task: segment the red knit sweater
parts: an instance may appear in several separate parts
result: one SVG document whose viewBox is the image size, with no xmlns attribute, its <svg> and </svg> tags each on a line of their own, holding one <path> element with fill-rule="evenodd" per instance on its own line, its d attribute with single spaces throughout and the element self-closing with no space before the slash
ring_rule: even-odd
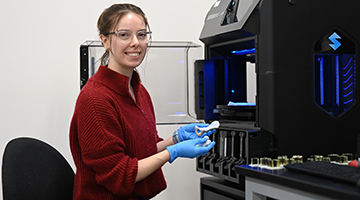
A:
<svg viewBox="0 0 360 200">
<path fill-rule="evenodd" d="M 72 154 L 76 167 L 75 183 L 73 197 L 75 199 L 95 199 L 99 200 L 116 199 L 148 199 L 154 196 L 166 188 L 165 180 L 161 168 L 143 180 L 135 183 L 135 179 L 138 171 L 138 160 L 145 158 L 157 153 L 157 142 L 163 140 L 158 137 L 156 128 L 154 111 L 151 99 L 148 93 L 140 81 L 138 74 L 134 72 L 131 83 L 134 89 L 136 103 L 132 98 L 128 90 L 128 82 L 129 78 L 118 73 L 106 67 L 101 66 L 95 75 L 91 77 L 87 83 L 82 89 L 77 100 L 70 128 L 70 145 Z"/>
</svg>

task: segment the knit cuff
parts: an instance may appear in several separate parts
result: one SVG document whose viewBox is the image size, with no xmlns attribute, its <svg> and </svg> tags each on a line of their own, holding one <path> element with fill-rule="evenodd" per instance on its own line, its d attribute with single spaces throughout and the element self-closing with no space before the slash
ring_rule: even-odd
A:
<svg viewBox="0 0 360 200">
<path fill-rule="evenodd" d="M 180 138 L 179 137 L 179 129 L 178 129 L 174 131 L 173 135 L 173 139 L 175 143 L 177 143 L 181 142 Z"/>
</svg>

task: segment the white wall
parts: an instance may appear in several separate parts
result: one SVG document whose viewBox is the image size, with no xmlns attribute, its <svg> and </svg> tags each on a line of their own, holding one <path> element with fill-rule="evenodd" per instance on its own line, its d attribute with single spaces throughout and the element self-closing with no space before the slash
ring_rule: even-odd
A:
<svg viewBox="0 0 360 200">
<path fill-rule="evenodd" d="M 0 83 L 0 129 L 1 137 L 0 142 L 1 156 L 7 142 L 13 138 L 23 136 L 28 136 L 38 138 L 49 143 L 59 150 L 74 167 L 68 143 L 68 130 L 76 99 L 79 92 L 79 46 L 86 40 L 94 40 L 98 39 L 96 24 L 98 17 L 103 9 L 118 1 L 105 0 L 101 1 L 75 0 L 64 0 L 60 1 L 46 0 L 34 0 L 30 1 L 20 0 L 10 1 L 0 0 L 0 56 L 1 60 Z M 147 15 L 153 34 L 153 41 L 190 41 L 200 44 L 199 37 L 205 16 L 215 0 L 185 0 L 177 1 L 155 0 L 133 0 L 129 2 L 140 6 Z M 183 196 L 186 192 L 193 199 L 199 199 L 199 177 L 205 175 L 195 172 L 195 162 L 184 159 L 175 162 L 174 167 L 168 164 L 163 168 L 170 188 L 154 199 L 172 199 L 191 199 Z M 159 130 L 163 137 L 169 136 L 173 133 L 166 130 Z"/>
</svg>

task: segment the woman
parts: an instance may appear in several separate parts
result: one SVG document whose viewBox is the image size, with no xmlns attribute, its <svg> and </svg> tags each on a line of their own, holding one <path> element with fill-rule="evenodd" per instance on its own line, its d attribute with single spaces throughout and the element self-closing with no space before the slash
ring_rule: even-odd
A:
<svg viewBox="0 0 360 200">
<path fill-rule="evenodd" d="M 166 188 L 166 185 L 161 168 L 168 160 L 171 164 L 177 157 L 193 158 L 207 153 L 216 143 L 213 142 L 205 148 L 200 145 L 208 140 L 198 137 L 194 131 L 195 126 L 206 127 L 206 124 L 191 124 L 180 128 L 174 132 L 173 136 L 164 140 L 158 136 L 156 126 L 153 106 L 149 94 L 140 82 L 139 76 L 135 69 L 142 61 L 146 53 L 151 33 L 146 17 L 140 8 L 130 4 L 114 4 L 102 13 L 98 21 L 98 30 L 106 52 L 102 58 L 102 64 L 95 75 L 91 77 L 87 83 L 82 89 L 78 97 L 70 128 L 70 145 L 74 161 L 77 168 L 76 172 L 73 199 L 150 199 Z M 210 131 L 205 135 L 209 135 L 214 131 Z"/>
</svg>

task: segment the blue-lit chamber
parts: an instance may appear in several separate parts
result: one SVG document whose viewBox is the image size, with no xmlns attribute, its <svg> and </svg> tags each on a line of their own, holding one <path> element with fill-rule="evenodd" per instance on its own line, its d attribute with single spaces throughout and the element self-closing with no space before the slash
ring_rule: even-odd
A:
<svg viewBox="0 0 360 200">
<path fill-rule="evenodd" d="M 319 106 L 325 110 L 331 115 L 336 118 L 342 114 L 354 104 L 356 99 L 356 69 L 355 54 L 315 54 L 315 100 L 318 106 Z"/>
</svg>

